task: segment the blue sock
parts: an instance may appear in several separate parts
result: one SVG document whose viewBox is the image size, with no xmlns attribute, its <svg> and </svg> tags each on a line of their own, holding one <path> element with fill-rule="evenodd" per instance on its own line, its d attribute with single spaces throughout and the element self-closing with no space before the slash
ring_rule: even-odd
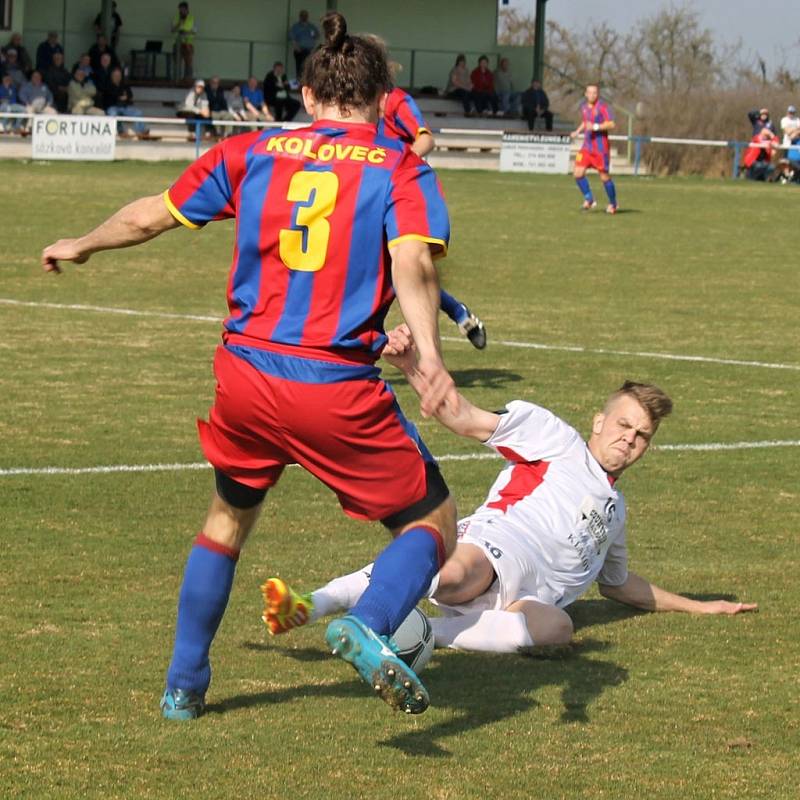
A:
<svg viewBox="0 0 800 800">
<path fill-rule="evenodd" d="M 350 612 L 381 636 L 393 633 L 424 595 L 444 560 L 444 549 L 440 534 L 432 528 L 421 525 L 407 531 L 392 541 L 380 554 L 374 563 L 369 586 Z"/>
<path fill-rule="evenodd" d="M 586 201 L 590 203 L 593 202 L 593 196 L 588 179 L 585 176 L 581 178 L 576 178 L 576 183 L 579 189 L 582 193 Z"/>
<path fill-rule="evenodd" d="M 212 542 L 201 533 L 197 538 L 187 560 L 179 600 L 175 642 L 172 660 L 167 673 L 167 688 L 180 689 L 204 694 L 211 680 L 209 650 L 226 608 L 231 589 L 238 556 L 238 552 Z"/>
<path fill-rule="evenodd" d="M 469 314 L 466 306 L 444 290 L 440 290 L 440 308 L 457 325 L 463 323 L 468 318 Z"/>
<path fill-rule="evenodd" d="M 613 180 L 609 180 L 604 183 L 604 187 L 610 203 L 611 204 L 616 207 L 617 203 L 616 192 L 615 186 Z"/>
</svg>

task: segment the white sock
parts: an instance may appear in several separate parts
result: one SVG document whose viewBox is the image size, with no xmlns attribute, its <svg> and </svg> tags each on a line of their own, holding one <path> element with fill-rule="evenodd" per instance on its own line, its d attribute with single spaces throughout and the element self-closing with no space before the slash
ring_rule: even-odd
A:
<svg viewBox="0 0 800 800">
<path fill-rule="evenodd" d="M 435 647 L 488 652 L 507 653 L 517 652 L 521 647 L 529 647 L 533 645 L 533 641 L 527 628 L 525 616 L 521 613 L 501 610 L 490 610 L 481 612 L 473 612 L 454 617 L 441 617 L 431 618 L 435 639 Z"/>
<path fill-rule="evenodd" d="M 372 570 L 373 564 L 371 563 L 361 569 L 347 575 L 335 578 L 323 587 L 313 592 L 312 597 L 314 607 L 310 617 L 310 623 L 322 617 L 337 613 L 349 611 L 356 603 L 368 586 Z"/>
</svg>

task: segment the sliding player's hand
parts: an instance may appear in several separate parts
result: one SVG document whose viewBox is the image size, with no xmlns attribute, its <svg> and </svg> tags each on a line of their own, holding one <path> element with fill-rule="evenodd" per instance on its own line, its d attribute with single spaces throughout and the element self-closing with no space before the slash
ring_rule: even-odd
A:
<svg viewBox="0 0 800 800">
<path fill-rule="evenodd" d="M 89 257 L 77 245 L 78 239 L 61 239 L 43 250 L 41 258 L 41 263 L 45 272 L 61 273 L 61 268 L 58 261 L 69 261 L 80 264 L 85 263 Z"/>
<path fill-rule="evenodd" d="M 747 612 L 758 611 L 758 605 L 754 603 L 731 602 L 723 600 L 703 601 L 700 613 L 704 614 L 731 615 Z"/>
</svg>

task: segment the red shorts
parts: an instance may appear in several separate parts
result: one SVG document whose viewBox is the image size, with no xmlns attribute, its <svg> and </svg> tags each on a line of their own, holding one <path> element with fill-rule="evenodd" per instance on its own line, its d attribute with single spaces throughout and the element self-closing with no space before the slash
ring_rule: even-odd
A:
<svg viewBox="0 0 800 800">
<path fill-rule="evenodd" d="M 292 381 L 262 372 L 221 345 L 217 350 L 213 366 L 218 385 L 209 421 L 197 420 L 201 445 L 207 461 L 230 477 L 252 488 L 265 489 L 275 485 L 286 464 L 298 463 L 335 492 L 346 514 L 359 519 L 381 520 L 403 510 L 423 499 L 427 492 L 425 460 L 433 461 L 412 425 L 403 417 L 391 388 L 381 379 L 362 379 L 320 384 Z"/>
<path fill-rule="evenodd" d="M 579 167 L 586 168 L 593 168 L 600 172 L 609 173 L 609 157 L 607 153 L 591 152 L 587 150 L 580 150 L 576 155 L 575 165 Z"/>
</svg>

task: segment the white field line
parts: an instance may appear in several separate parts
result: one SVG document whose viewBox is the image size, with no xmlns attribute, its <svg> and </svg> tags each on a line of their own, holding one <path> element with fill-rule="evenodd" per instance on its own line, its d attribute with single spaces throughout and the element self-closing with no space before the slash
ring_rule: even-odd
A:
<svg viewBox="0 0 800 800">
<path fill-rule="evenodd" d="M 208 462 L 191 462 L 189 463 L 159 463 L 136 465 L 113 465 L 69 468 L 71 467 L 12 468 L 0 469 L 0 477 L 27 476 L 72 475 L 129 473 L 168 472 L 210 469 Z M 800 447 L 800 440 L 766 440 L 749 442 L 681 444 L 668 444 L 654 447 L 653 449 L 672 452 L 693 452 L 728 451 L 790 447 Z M 493 452 L 477 452 L 461 454 L 447 454 L 435 457 L 439 462 L 458 461 L 472 461 L 500 459 L 499 455 Z"/>
<path fill-rule="evenodd" d="M 582 353 L 596 355 L 607 355 L 717 364 L 724 365 L 796 371 L 800 371 L 800 364 L 793 364 L 665 353 L 645 351 L 633 351 L 528 342 L 521 342 L 509 340 L 491 340 L 492 344 L 515 348 L 521 348 L 548 351 Z M 130 316 L 220 323 L 223 321 L 218 317 L 207 315 L 181 314 L 79 304 L 63 304 L 44 302 L 22 301 L 9 298 L 0 298 L 0 304 L 34 308 L 43 308 L 115 314 Z M 443 336 L 442 341 L 463 343 L 463 338 Z"/>
</svg>

